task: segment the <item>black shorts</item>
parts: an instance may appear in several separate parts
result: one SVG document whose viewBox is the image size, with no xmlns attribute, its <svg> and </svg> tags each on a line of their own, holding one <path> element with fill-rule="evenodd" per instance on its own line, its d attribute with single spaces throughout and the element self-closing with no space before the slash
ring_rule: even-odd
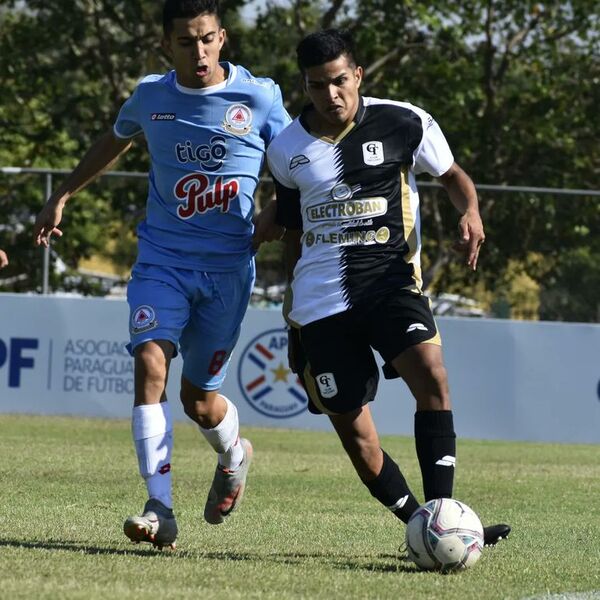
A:
<svg viewBox="0 0 600 600">
<path fill-rule="evenodd" d="M 347 311 L 314 322 L 290 332 L 290 342 L 294 356 L 296 370 L 307 392 L 309 399 L 309 410 L 314 413 L 341 414 L 351 412 L 374 399 L 379 379 L 379 372 L 372 349 L 377 350 L 386 363 L 382 369 L 387 379 L 399 376 L 390 363 L 407 348 L 425 342 L 441 344 L 428 298 L 405 290 L 374 299 L 368 306 L 355 307 Z"/>
</svg>

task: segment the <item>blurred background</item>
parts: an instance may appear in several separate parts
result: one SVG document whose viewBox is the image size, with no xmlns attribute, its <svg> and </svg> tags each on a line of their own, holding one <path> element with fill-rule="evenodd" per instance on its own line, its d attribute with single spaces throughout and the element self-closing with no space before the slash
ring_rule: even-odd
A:
<svg viewBox="0 0 600 600">
<path fill-rule="evenodd" d="M 280 85 L 291 116 L 297 115 L 304 101 L 295 63 L 295 44 L 306 34 L 322 27 L 339 26 L 353 30 L 360 62 L 365 70 L 362 94 L 412 102 L 431 113 L 445 132 L 458 162 L 473 178 L 478 188 L 487 238 L 476 274 L 467 272 L 450 249 L 456 237 L 458 215 L 443 191 L 427 178 L 420 179 L 425 286 L 437 314 L 518 319 L 600 322 L 600 118 L 600 21 L 597 2 L 451 1 L 332 0 L 325 2 L 306 0 L 252 3 L 234 0 L 223 4 L 223 23 L 230 36 L 222 58 L 249 68 L 256 76 L 270 76 Z M 32 246 L 32 223 L 50 191 L 76 163 L 91 143 L 113 123 L 119 108 L 142 75 L 170 69 L 160 49 L 162 1 L 156 0 L 75 0 L 1 1 L 0 15 L 0 247 L 9 253 L 10 265 L 0 273 L 0 292 L 122 296 L 136 252 L 135 225 L 143 216 L 146 194 L 147 149 L 139 141 L 116 166 L 118 172 L 103 177 L 73 199 L 64 219 L 65 236 L 54 243 L 48 255 Z M 280 242 L 261 247 L 253 305 L 278 308 L 285 285 Z M 271 197 L 272 189 L 266 172 L 257 193 L 258 210 Z"/>
</svg>

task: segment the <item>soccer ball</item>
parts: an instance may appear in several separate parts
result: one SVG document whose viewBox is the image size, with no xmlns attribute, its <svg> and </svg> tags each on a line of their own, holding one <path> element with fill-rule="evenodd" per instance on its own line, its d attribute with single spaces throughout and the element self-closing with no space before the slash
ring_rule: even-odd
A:
<svg viewBox="0 0 600 600">
<path fill-rule="evenodd" d="M 442 498 L 429 501 L 414 512 L 406 527 L 406 543 L 409 557 L 422 569 L 446 572 L 462 569 L 473 566 L 479 558 L 484 547 L 483 527 L 479 518 L 473 510 L 465 504 L 453 499 Z"/>
</svg>

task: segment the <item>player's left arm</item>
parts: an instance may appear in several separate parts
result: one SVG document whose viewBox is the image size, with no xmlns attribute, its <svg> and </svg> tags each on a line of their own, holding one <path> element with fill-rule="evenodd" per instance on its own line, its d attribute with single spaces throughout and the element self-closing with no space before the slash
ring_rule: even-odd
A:
<svg viewBox="0 0 600 600">
<path fill-rule="evenodd" d="M 454 161 L 450 168 L 438 178 L 448 194 L 452 203 L 462 215 L 459 222 L 459 239 L 456 247 L 466 255 L 466 265 L 476 271 L 480 249 L 485 239 L 484 227 L 480 216 L 478 199 L 475 186 L 469 175 Z"/>
<path fill-rule="evenodd" d="M 6 267 L 9 263 L 7 255 L 4 251 L 0 249 L 0 269 Z"/>
</svg>

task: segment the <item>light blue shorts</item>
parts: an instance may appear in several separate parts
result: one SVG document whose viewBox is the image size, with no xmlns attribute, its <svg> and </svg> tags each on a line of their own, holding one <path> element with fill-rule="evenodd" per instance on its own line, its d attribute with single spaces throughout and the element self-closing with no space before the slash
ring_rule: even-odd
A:
<svg viewBox="0 0 600 600">
<path fill-rule="evenodd" d="M 234 272 L 207 272 L 140 263 L 135 263 L 127 290 L 127 295 L 130 311 L 130 350 L 132 354 L 137 346 L 151 340 L 168 340 L 174 344 L 176 351 L 180 349 L 183 359 L 183 376 L 195 386 L 205 390 L 218 390 L 222 385 L 233 349 L 239 337 L 241 324 L 245 314 L 255 280 L 255 264 L 252 258 L 248 264 Z"/>
</svg>

